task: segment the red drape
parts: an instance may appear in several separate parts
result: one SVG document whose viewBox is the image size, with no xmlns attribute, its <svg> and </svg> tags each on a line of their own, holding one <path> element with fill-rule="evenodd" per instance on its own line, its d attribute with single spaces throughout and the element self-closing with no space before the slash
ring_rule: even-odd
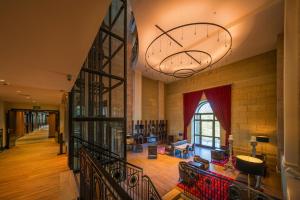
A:
<svg viewBox="0 0 300 200">
<path fill-rule="evenodd" d="M 183 101 L 184 119 L 184 131 L 183 138 L 186 139 L 187 139 L 187 128 L 193 116 L 198 105 L 200 100 L 203 93 L 203 91 L 195 91 L 197 92 L 192 92 L 183 94 Z"/>
<path fill-rule="evenodd" d="M 223 86 L 204 90 L 205 95 L 211 106 L 214 113 L 219 121 L 221 125 L 225 130 L 226 131 L 226 135 L 225 140 L 227 146 L 228 144 L 228 138 L 231 133 L 231 85 L 225 85 L 227 86 Z"/>
</svg>

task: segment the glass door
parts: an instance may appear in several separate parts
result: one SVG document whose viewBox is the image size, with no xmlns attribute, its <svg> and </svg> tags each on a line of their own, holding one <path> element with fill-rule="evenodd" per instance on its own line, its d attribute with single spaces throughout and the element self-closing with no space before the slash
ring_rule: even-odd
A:
<svg viewBox="0 0 300 200">
<path fill-rule="evenodd" d="M 194 119 L 194 141 L 195 145 L 199 145 L 197 146 L 201 145 L 200 140 L 201 135 L 200 132 L 200 125 L 201 121 L 200 120 L 200 116 L 199 114 L 195 114 Z"/>
<path fill-rule="evenodd" d="M 201 121 L 201 132 L 200 130 L 201 136 L 201 146 L 214 147 L 214 143 L 213 139 L 214 141 L 213 134 L 213 121 Z"/>
<path fill-rule="evenodd" d="M 213 112 L 208 102 L 204 101 L 200 103 L 194 115 L 193 121 L 194 125 L 194 143 L 199 146 L 202 146 L 212 148 L 220 148 L 220 124 Z"/>
</svg>

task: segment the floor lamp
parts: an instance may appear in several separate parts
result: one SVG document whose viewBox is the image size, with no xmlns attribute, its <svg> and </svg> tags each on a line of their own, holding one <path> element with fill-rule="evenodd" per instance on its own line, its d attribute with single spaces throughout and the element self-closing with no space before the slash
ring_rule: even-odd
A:
<svg viewBox="0 0 300 200">
<path fill-rule="evenodd" d="M 229 140 L 229 158 L 228 162 L 224 165 L 224 169 L 227 170 L 227 169 L 234 170 L 234 168 L 232 160 L 233 144 L 234 138 L 233 140 L 233 135 L 229 135 L 228 142 Z"/>
<path fill-rule="evenodd" d="M 254 157 L 256 157 L 256 148 L 257 144 L 256 137 L 255 136 L 251 136 L 250 143 L 252 147 L 252 152 L 251 156 Z"/>
</svg>

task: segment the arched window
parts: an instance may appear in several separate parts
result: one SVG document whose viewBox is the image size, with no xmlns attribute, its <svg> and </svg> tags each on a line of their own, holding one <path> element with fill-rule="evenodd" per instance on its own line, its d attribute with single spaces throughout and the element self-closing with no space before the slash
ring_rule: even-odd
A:
<svg viewBox="0 0 300 200">
<path fill-rule="evenodd" d="M 200 102 L 197 108 L 193 118 L 193 131 L 192 129 L 193 140 L 196 145 L 214 148 L 219 148 L 220 146 L 220 124 L 215 115 L 208 101 L 205 100 Z"/>
</svg>

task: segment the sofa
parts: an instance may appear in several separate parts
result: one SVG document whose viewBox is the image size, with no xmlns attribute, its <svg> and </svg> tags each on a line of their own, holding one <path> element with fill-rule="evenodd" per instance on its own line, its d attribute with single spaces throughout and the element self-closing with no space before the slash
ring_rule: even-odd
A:
<svg viewBox="0 0 300 200">
<path fill-rule="evenodd" d="M 180 161 L 178 166 L 179 168 L 179 182 L 184 183 L 186 185 L 191 186 L 195 185 L 195 184 L 198 180 L 197 171 L 198 170 L 194 168 L 186 162 L 182 161 Z"/>
<path fill-rule="evenodd" d="M 221 161 L 226 160 L 224 159 L 228 158 L 229 154 L 229 150 L 228 147 L 224 146 L 223 146 L 220 148 L 212 149 L 211 152 L 211 158 L 212 160 Z"/>
<path fill-rule="evenodd" d="M 200 157 L 201 156 L 195 155 L 193 159 L 194 162 L 202 163 L 203 165 L 202 169 L 204 170 L 208 170 L 209 168 L 209 161 Z"/>
</svg>

